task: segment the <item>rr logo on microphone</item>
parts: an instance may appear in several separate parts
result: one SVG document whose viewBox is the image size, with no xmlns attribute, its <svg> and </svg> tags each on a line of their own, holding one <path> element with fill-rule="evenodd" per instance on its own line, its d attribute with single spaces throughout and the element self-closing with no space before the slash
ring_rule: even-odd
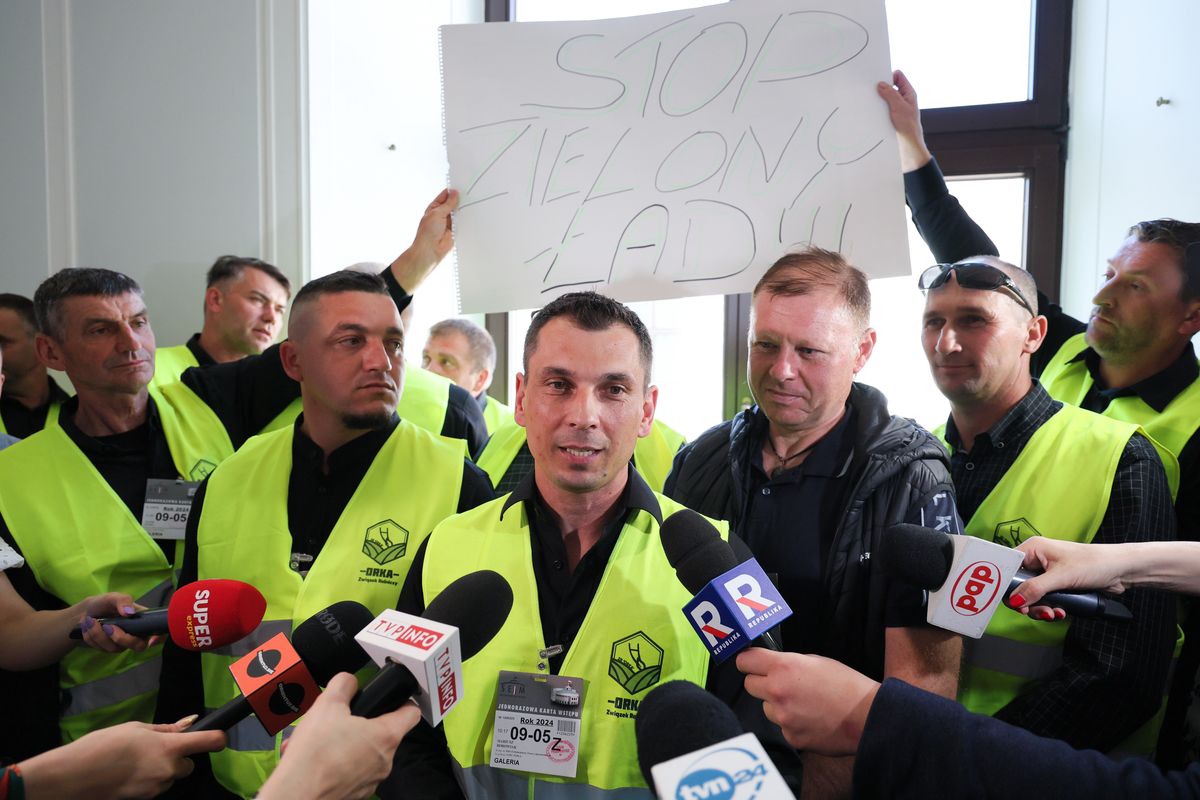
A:
<svg viewBox="0 0 1200 800">
<path fill-rule="evenodd" d="M 745 647 L 753 639 L 791 615 L 791 610 L 782 600 L 771 596 L 778 593 L 755 560 L 750 560 L 712 579 L 685 607 L 683 611 L 714 657 L 723 661 Z"/>
<path fill-rule="evenodd" d="M 724 582 L 724 587 L 737 606 L 746 620 L 752 620 L 758 615 L 777 603 L 764 596 L 759 582 L 752 574 L 742 573 Z"/>
<path fill-rule="evenodd" d="M 964 616 L 974 616 L 987 610 L 998 596 L 1000 585 L 1000 569 L 996 564 L 986 561 L 979 561 L 971 564 L 962 570 L 955 580 L 951 594 L 952 606 L 957 613 Z"/>
<path fill-rule="evenodd" d="M 710 647 L 716 647 L 721 640 L 734 633 L 734 629 L 721 623 L 720 611 L 714 603 L 707 601 L 702 601 L 691 610 L 690 614 L 696 625 L 707 640 Z"/>
</svg>

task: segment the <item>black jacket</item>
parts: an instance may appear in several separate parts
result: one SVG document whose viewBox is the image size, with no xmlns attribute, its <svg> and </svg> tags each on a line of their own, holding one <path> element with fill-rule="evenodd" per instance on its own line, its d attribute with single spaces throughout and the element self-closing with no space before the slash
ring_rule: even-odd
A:
<svg viewBox="0 0 1200 800">
<path fill-rule="evenodd" d="M 855 383 L 848 398 L 855 411 L 854 447 L 850 467 L 845 476 L 851 488 L 823 573 L 828 608 L 832 610 L 827 640 L 821 652 L 877 679 L 883 675 L 885 605 L 887 581 L 881 570 L 871 568 L 870 558 L 886 528 L 906 521 L 912 509 L 922 506 L 938 492 L 952 492 L 947 453 L 937 439 L 910 420 L 890 416 L 884 395 L 868 385 Z M 764 416 L 757 406 L 709 430 L 678 453 L 663 493 L 703 514 L 730 521 L 732 531 L 747 539 L 740 525 L 748 502 L 753 446 L 761 446 L 761 435 L 754 434 L 766 424 Z"/>
<path fill-rule="evenodd" d="M 1135 798 L 1200 798 L 1200 764 L 1192 763 L 1185 771 L 1164 773 L 1151 762 L 1140 759 L 1115 760 L 1095 750 L 1076 750 L 1061 740 L 1038 737 L 1028 731 L 984 715 L 973 714 L 954 701 L 925 692 L 894 678 L 884 682 L 873 701 L 860 742 L 854 769 L 854 796 L 862 798 L 983 798 L 1051 797 L 1096 800 Z"/>
</svg>

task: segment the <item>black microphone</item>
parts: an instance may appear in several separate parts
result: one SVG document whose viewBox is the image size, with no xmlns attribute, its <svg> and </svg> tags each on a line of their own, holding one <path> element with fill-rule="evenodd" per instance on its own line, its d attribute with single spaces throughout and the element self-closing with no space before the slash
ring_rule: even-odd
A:
<svg viewBox="0 0 1200 800">
<path fill-rule="evenodd" d="M 635 731 L 639 767 L 646 782 L 661 799 L 743 796 L 737 787 L 750 788 L 747 784 L 756 784 L 748 795 L 779 800 L 795 797 L 756 737 L 745 732 L 731 709 L 712 694 L 695 684 L 680 680 L 667 682 L 651 690 L 639 704 L 635 719 Z M 684 756 L 690 756 L 684 763 L 668 764 Z"/>
<path fill-rule="evenodd" d="M 652 689 L 638 705 L 635 720 L 635 732 L 639 765 L 647 785 L 654 786 L 651 770 L 654 766 L 721 741 L 741 735 L 744 731 L 732 710 L 713 695 L 694 683 L 682 680 L 672 680 Z"/>
<path fill-rule="evenodd" d="M 354 601 L 341 601 L 322 610 L 297 626 L 290 642 L 314 682 L 322 687 L 339 672 L 355 672 L 365 666 L 369 659 L 366 653 L 354 639 L 354 634 L 372 621 L 373 615 L 365 606 Z M 227 730 L 255 712 L 250 698 L 241 693 L 235 698 L 205 716 L 190 727 L 188 731 Z M 289 690 L 289 683 L 280 683 L 274 691 L 284 693 Z M 261 667 L 265 672 L 271 668 L 270 661 L 266 661 Z"/>
<path fill-rule="evenodd" d="M 746 552 L 745 558 L 735 554 L 734 547 L 720 537 L 720 533 L 705 517 L 689 509 L 682 509 L 667 517 L 661 525 L 660 534 L 663 548 L 669 563 L 675 570 L 680 583 L 693 595 L 697 595 L 715 578 L 748 562 L 756 563 L 745 544 L 732 535 L 730 539 Z M 753 644 L 775 651 L 783 650 L 769 629 L 753 640 Z"/>
<path fill-rule="evenodd" d="M 506 621 L 513 603 L 511 586 L 500 574 L 490 570 L 481 570 L 461 577 L 451 583 L 430 602 L 421 618 L 458 628 L 462 660 L 468 660 L 491 641 Z M 372 718 L 396 709 L 420 689 L 418 680 L 407 667 L 389 657 L 378 673 L 351 701 L 350 710 L 353 715 Z M 373 620 L 367 620 L 363 628 Z"/>
<path fill-rule="evenodd" d="M 952 536 L 920 526 L 909 524 L 899 524 L 889 528 L 881 538 L 878 555 L 882 568 L 890 575 L 923 589 L 936 590 L 944 585 L 954 566 L 955 554 Z M 1073 592 L 1062 591 L 1046 593 L 1036 604 L 1060 608 L 1078 618 L 1132 621 L 1132 614 L 1126 606 L 1110 596 L 1092 592 Z M 1037 575 L 1020 568 L 1011 580 L 1003 596 L 1006 607 L 1008 598 L 1027 580 Z M 1011 550 L 1000 545 L 979 540 L 989 547 L 1007 551 Z"/>
</svg>

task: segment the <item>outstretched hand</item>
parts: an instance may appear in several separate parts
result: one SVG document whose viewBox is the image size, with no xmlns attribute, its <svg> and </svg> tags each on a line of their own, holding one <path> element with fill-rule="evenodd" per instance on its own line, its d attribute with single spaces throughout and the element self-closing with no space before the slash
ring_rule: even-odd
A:
<svg viewBox="0 0 1200 800">
<path fill-rule="evenodd" d="M 892 75 L 892 85 L 885 82 L 877 83 L 877 92 L 887 104 L 891 121 L 899 140 L 901 167 L 904 172 L 910 172 L 923 166 L 931 160 L 932 156 L 925 143 L 916 90 L 901 70 L 895 70 Z"/>
<path fill-rule="evenodd" d="M 452 189 L 445 189 L 428 205 L 420 221 L 412 244 L 390 266 L 394 278 L 409 294 L 413 294 L 451 250 L 453 246 L 452 212 L 458 207 L 459 193 Z"/>
</svg>

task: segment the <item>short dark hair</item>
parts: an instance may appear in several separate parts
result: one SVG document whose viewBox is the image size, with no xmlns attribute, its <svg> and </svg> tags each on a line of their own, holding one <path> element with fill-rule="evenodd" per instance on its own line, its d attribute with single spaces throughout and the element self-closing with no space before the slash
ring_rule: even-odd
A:
<svg viewBox="0 0 1200 800">
<path fill-rule="evenodd" d="M 40 332 L 59 340 L 63 338 L 61 302 L 66 298 L 80 296 L 116 297 L 132 292 L 142 297 L 142 289 L 134 279 L 122 273 L 102 268 L 66 268 L 48 278 L 37 288 L 33 300 L 37 325 Z"/>
<path fill-rule="evenodd" d="M 311 304 L 324 295 L 352 292 L 361 292 L 391 297 L 387 287 L 381 275 L 373 273 L 367 273 L 344 269 L 312 280 L 301 287 L 293 301 L 289 321 L 289 336 L 296 336 L 296 327 L 305 315 L 305 307 Z"/>
<path fill-rule="evenodd" d="M 491 336 L 486 330 L 470 320 L 459 318 L 449 318 L 433 324 L 429 332 L 430 337 L 445 335 L 452 332 L 460 333 L 466 340 L 470 357 L 475 371 L 494 370 L 496 358 L 496 350 L 494 341 Z"/>
<path fill-rule="evenodd" d="M 1135 236 L 1139 242 L 1163 244 L 1171 248 L 1178 254 L 1181 268 L 1184 274 L 1184 282 L 1180 295 L 1182 301 L 1189 302 L 1200 297 L 1200 223 L 1190 223 L 1168 218 L 1139 222 L 1130 228 L 1129 235 Z"/>
<path fill-rule="evenodd" d="M 820 288 L 831 288 L 838 291 L 855 320 L 865 330 L 870 325 L 871 297 L 868 279 L 864 273 L 848 263 L 840 253 L 809 245 L 802 250 L 784 255 L 765 272 L 754 287 L 751 298 L 755 298 L 762 292 L 775 296 L 798 296 L 808 294 Z"/>
<path fill-rule="evenodd" d="M 245 269 L 250 268 L 260 271 L 272 278 L 284 288 L 286 294 L 290 297 L 291 293 L 291 285 L 289 279 L 274 265 L 256 258 L 231 255 L 223 255 L 215 260 L 207 273 L 206 288 L 210 288 L 220 282 L 230 279 L 239 277 Z"/>
<path fill-rule="evenodd" d="M 523 370 L 528 373 L 530 359 L 536 349 L 539 333 L 546 324 L 557 317 L 565 317 L 578 327 L 588 331 L 603 331 L 615 325 L 622 325 L 632 331 L 638 340 L 647 386 L 650 381 L 653 353 L 651 336 L 638 315 L 622 303 L 596 292 L 588 291 L 564 294 L 534 313 L 532 320 L 524 341 L 523 360 Z"/>
<path fill-rule="evenodd" d="M 24 323 L 30 333 L 36 332 L 38 328 L 35 310 L 33 301 L 25 296 L 11 293 L 0 293 L 0 310 L 10 310 L 16 313 Z"/>
</svg>

